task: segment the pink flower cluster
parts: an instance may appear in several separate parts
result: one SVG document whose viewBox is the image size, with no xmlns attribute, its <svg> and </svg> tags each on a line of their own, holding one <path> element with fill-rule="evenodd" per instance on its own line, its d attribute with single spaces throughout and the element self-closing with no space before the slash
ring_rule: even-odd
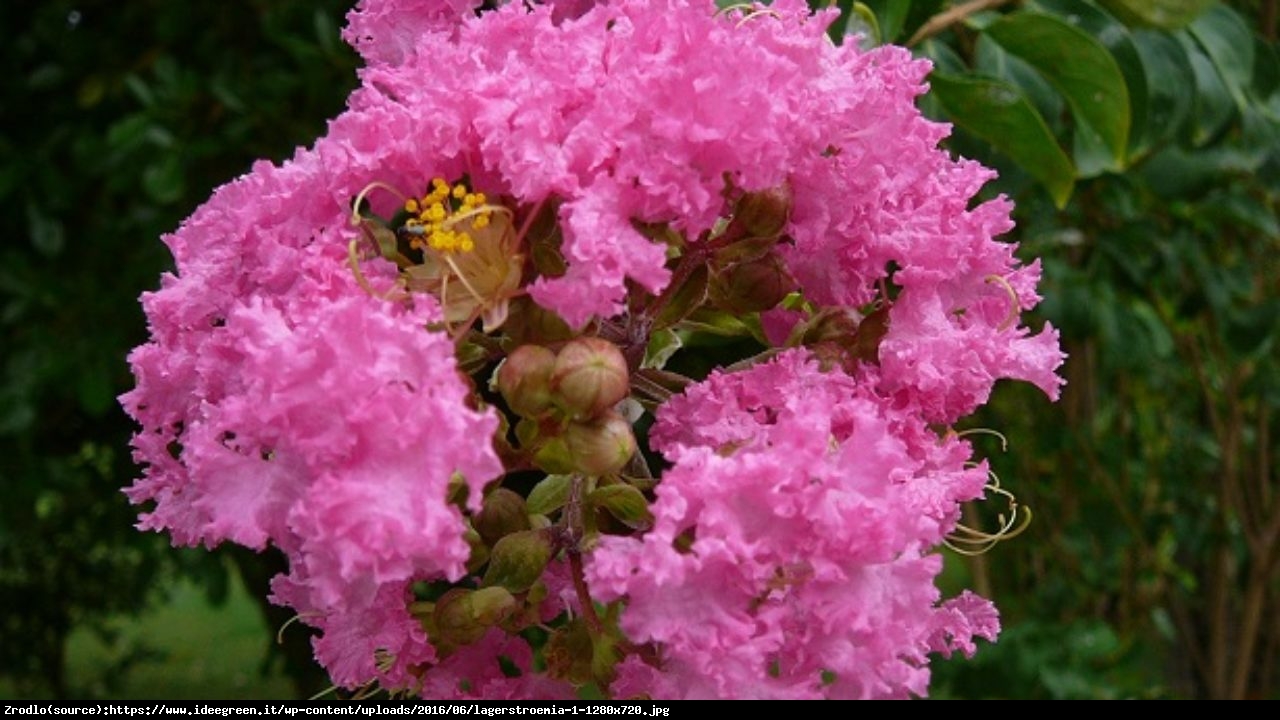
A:
<svg viewBox="0 0 1280 720">
<path fill-rule="evenodd" d="M 926 693 L 928 652 L 972 651 L 974 634 L 994 641 L 998 628 L 994 606 L 968 594 L 941 606 L 933 580 L 941 569 L 941 556 L 928 553 L 954 528 L 961 502 L 979 497 L 988 478 L 984 466 L 968 464 L 971 448 L 957 439 L 939 440 L 912 411 L 900 409 L 874 391 L 874 378 L 852 378 L 838 371 L 823 372 L 801 352 L 794 352 L 740 374 L 718 374 L 664 406 L 651 438 L 673 464 L 658 486 L 654 529 L 641 538 L 605 537 L 595 553 L 588 574 L 594 596 L 601 600 L 629 599 L 622 627 L 632 640 L 658 642 L 665 650 L 663 672 L 635 660 L 623 667 L 623 684 L 678 698 L 889 698 Z"/>
<path fill-rule="evenodd" d="M 151 503 L 140 527 L 168 532 L 178 544 L 274 546 L 288 555 L 291 571 L 274 582 L 274 597 L 321 631 L 316 656 L 341 687 L 373 682 L 441 697 L 566 696 L 573 688 L 533 673 L 535 649 L 495 628 L 474 644 L 443 656 L 409 608 L 415 582 L 463 582 L 471 549 L 462 536 L 486 492 L 507 471 L 492 444 L 500 419 L 458 368 L 453 339 L 438 329 L 440 302 L 423 293 L 408 301 L 373 298 L 347 265 L 353 200 L 374 182 L 418 193 L 435 177 L 462 178 L 517 211 L 557 206 L 565 273 L 531 279 L 527 294 L 579 330 L 626 312 L 629 292 L 660 293 L 672 279 L 666 247 L 641 234 L 636 223 L 663 223 L 696 244 L 733 210 L 724 193 L 790 186 L 795 203 L 779 250 L 808 302 L 826 307 L 888 302 L 883 287 L 896 288 L 876 366 L 824 372 L 800 349 L 744 373 L 717 374 L 664 406 L 652 443 L 672 464 L 656 490 L 654 529 L 636 537 L 604 536 L 586 559 L 593 599 L 624 604 L 619 625 L 632 643 L 658 646 L 658 659 L 630 653 L 619 665 L 615 693 L 681 697 L 896 697 L 927 692 L 928 652 L 973 651 L 972 637 L 993 638 L 998 626 L 991 604 L 968 595 L 942 603 L 933 582 L 942 561 L 931 551 L 953 527 L 960 502 L 980 496 L 986 475 L 962 440 L 941 440 L 925 423 L 950 423 L 980 407 L 999 378 L 1028 380 L 1056 398 L 1061 354 L 1052 328 L 1033 335 L 1017 318 L 1037 302 L 1038 264 L 1020 267 L 1011 246 L 992 239 L 1011 227 L 1006 200 L 969 205 L 991 172 L 937 148 L 947 128 L 924 120 L 914 106 L 929 66 L 901 49 L 834 46 L 824 33 L 833 13 L 812 14 L 803 0 L 777 0 L 765 12 L 721 14 L 710 0 L 511 3 L 477 15 L 471 0 L 361 0 L 345 34 L 367 61 L 359 88 L 324 137 L 280 167 L 263 163 L 220 190 L 167 240 L 177 266 L 144 301 L 152 339 L 129 356 L 138 386 L 121 400 L 143 428 L 133 445 L 146 474 L 126 492 L 134 503 Z M 385 288 L 397 278 L 394 264 L 373 258 L 361 266 L 370 283 Z M 782 337 L 802 316 L 777 309 L 764 318 Z M 390 218 L 399 200 L 373 192 L 369 209 Z M 560 580 L 547 616 L 574 605 Z M 500 671 L 499 656 L 519 668 L 519 678 Z M 446 501 L 461 485 L 466 503 Z"/>
</svg>

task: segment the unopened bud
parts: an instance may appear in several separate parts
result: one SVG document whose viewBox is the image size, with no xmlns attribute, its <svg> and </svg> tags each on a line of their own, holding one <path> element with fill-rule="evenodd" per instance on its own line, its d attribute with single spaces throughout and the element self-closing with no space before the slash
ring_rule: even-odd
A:
<svg viewBox="0 0 1280 720">
<path fill-rule="evenodd" d="M 506 359 L 497 372 L 496 387 L 513 411 L 524 417 L 535 417 L 546 411 L 551 405 L 551 376 L 556 363 L 556 355 L 549 349 L 535 345 L 522 345 L 514 350 Z"/>
<path fill-rule="evenodd" d="M 619 349 L 611 343 L 600 338 L 582 337 L 567 343 L 557 355 L 550 385 L 556 402 L 573 416 L 584 418 L 594 417 L 614 406 L 629 394 L 629 378 L 626 360 Z"/>
<path fill-rule="evenodd" d="M 883 307 L 865 316 L 850 308 L 826 308 L 813 318 L 800 331 L 800 342 L 811 349 L 824 367 L 840 366 L 851 372 L 857 364 L 878 361 L 879 346 L 888 329 L 888 307 Z"/>
<path fill-rule="evenodd" d="M 513 594 L 527 591 L 540 579 L 553 553 L 553 544 L 548 530 L 527 530 L 508 535 L 499 540 L 493 548 L 489 565 L 482 582 L 483 587 L 502 587 Z"/>
<path fill-rule="evenodd" d="M 792 193 L 789 184 L 785 183 L 775 188 L 747 193 L 741 197 L 736 205 L 732 222 L 740 227 L 747 237 L 776 237 L 781 234 L 788 221 L 792 207 Z"/>
<path fill-rule="evenodd" d="M 433 616 L 434 625 L 442 640 L 452 645 L 466 645 L 479 640 L 486 632 L 488 628 L 477 620 L 474 613 L 472 597 L 476 591 L 470 589 L 454 588 L 445 593 L 435 604 Z"/>
<path fill-rule="evenodd" d="M 517 610 L 517 602 L 510 592 L 502 587 L 489 587 L 476 590 L 465 588 L 455 588 L 448 591 L 435 603 L 432 618 L 437 639 L 456 646 L 470 644 L 482 638 L 489 628 L 503 622 Z"/>
<path fill-rule="evenodd" d="M 801 343 L 805 345 L 814 345 L 828 342 L 840 344 L 850 342 L 857 333 L 864 316 L 856 310 L 848 307 L 838 306 L 823 309 L 804 324 L 802 331 Z"/>
<path fill-rule="evenodd" d="M 503 537 L 512 533 L 530 529 L 525 499 L 518 494 L 506 488 L 499 488 L 486 495 L 481 511 L 472 520 L 473 526 L 485 543 L 491 546 Z"/>
<path fill-rule="evenodd" d="M 598 417 L 587 421 L 570 423 L 563 437 L 575 470 L 586 475 L 597 476 L 618 472 L 625 466 L 637 449 L 637 444 L 630 424 L 617 412 L 610 410 Z"/>
<path fill-rule="evenodd" d="M 757 259 L 728 266 L 713 276 L 709 288 L 711 299 L 721 308 L 738 314 L 762 311 L 773 308 L 798 286 L 777 252 L 770 252 Z"/>
<path fill-rule="evenodd" d="M 516 600 L 506 588 L 499 586 L 478 589 L 471 595 L 472 614 L 475 621 L 486 627 L 491 627 L 505 621 L 516 609 Z"/>
</svg>

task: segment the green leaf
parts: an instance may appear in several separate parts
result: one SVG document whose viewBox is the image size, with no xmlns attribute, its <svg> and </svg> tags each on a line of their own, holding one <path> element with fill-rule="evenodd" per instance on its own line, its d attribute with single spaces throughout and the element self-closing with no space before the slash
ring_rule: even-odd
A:
<svg viewBox="0 0 1280 720">
<path fill-rule="evenodd" d="M 703 263 L 694 268 L 685 281 L 670 297 L 663 296 L 663 302 L 654 321 L 654 327 L 659 329 L 671 327 L 695 312 L 707 299 L 709 272 L 707 264 Z"/>
<path fill-rule="evenodd" d="M 1135 152 L 1145 152 L 1180 134 L 1190 117 L 1195 103 L 1194 94 L 1186 89 L 1194 87 L 1195 74 L 1185 51 L 1179 42 L 1167 33 L 1141 30 L 1133 33 L 1134 45 L 1139 54 L 1146 79 L 1146 119 L 1143 127 L 1134 126 Z"/>
<path fill-rule="evenodd" d="M 142 178 L 144 190 L 149 197 L 156 202 L 163 205 L 174 203 L 185 195 L 185 181 L 183 167 L 179 157 L 175 154 L 169 154 L 150 165 L 143 171 Z"/>
<path fill-rule="evenodd" d="M 63 222 L 55 217 L 51 217 L 33 202 L 28 202 L 26 208 L 26 217 L 28 225 L 31 245 L 41 254 L 51 258 L 60 255 L 65 246 L 66 234 Z"/>
<path fill-rule="evenodd" d="M 683 345 L 682 341 L 678 333 L 670 329 L 666 329 L 653 332 L 648 344 L 641 364 L 642 368 L 662 369 L 670 359 Z"/>
<path fill-rule="evenodd" d="M 1178 29 L 1188 24 L 1213 3 L 1214 0 L 1100 0 L 1105 7 L 1128 24 L 1148 26 L 1168 30 Z"/>
<path fill-rule="evenodd" d="M 1188 125 L 1189 141 L 1196 147 L 1202 146 L 1217 138 L 1235 116 L 1237 107 L 1231 92 L 1209 58 L 1186 32 L 1179 32 L 1176 36 L 1184 51 L 1192 69 L 1194 78 L 1194 109 Z"/>
<path fill-rule="evenodd" d="M 1115 170 L 1124 168 L 1131 120 L 1128 89 L 1122 72 L 1107 48 L 1086 32 L 1053 16 L 1030 12 L 1019 12 L 1004 16 L 987 27 L 985 32 L 1006 50 L 1036 68 L 1067 100 L 1080 127 L 1076 133 L 1095 132 L 1110 154 Z"/>
<path fill-rule="evenodd" d="M 891 43 L 897 40 L 903 29 L 912 7 L 912 0 L 869 0 L 864 4 L 875 13 L 881 32 L 882 42 Z"/>
<path fill-rule="evenodd" d="M 1021 59 L 1010 54 L 988 36 L 984 34 L 979 36 L 974 48 L 974 68 L 978 74 L 1005 81 L 1020 88 L 1042 116 L 1047 119 L 1056 118 L 1062 115 L 1065 105 L 1063 98 L 1033 67 Z"/>
<path fill-rule="evenodd" d="M 929 79 L 932 95 L 955 123 L 976 136 L 988 142 L 999 152 L 1006 155 L 1044 185 L 1058 207 L 1064 207 L 1071 194 L 1075 176 L 1075 168 L 1055 139 L 1042 117 L 1018 88 L 995 80 L 954 76 L 934 70 Z"/>
<path fill-rule="evenodd" d="M 855 2 L 847 16 L 843 37 L 856 36 L 860 38 L 859 45 L 864 50 L 878 46 L 883 42 L 881 33 L 875 13 L 863 3 Z"/>
<path fill-rule="evenodd" d="M 1239 106 L 1246 105 L 1246 95 L 1252 85 L 1254 62 L 1254 48 L 1253 35 L 1249 27 L 1237 13 L 1223 5 L 1216 5 L 1193 22 L 1188 29 L 1197 42 L 1205 51 Z"/>
<path fill-rule="evenodd" d="M 530 492 L 526 500 L 526 511 L 531 515 L 548 515 L 564 506 L 568 498 L 572 477 L 568 475 L 549 475 L 537 484 Z"/>
<path fill-rule="evenodd" d="M 599 507 L 604 509 L 621 522 L 634 529 L 646 529 L 652 526 L 654 518 L 649 508 L 648 502 L 641 492 L 633 486 L 623 483 L 599 487 L 589 494 L 586 499 L 589 507 Z"/>
<path fill-rule="evenodd" d="M 1123 76 L 1129 95 L 1131 120 L 1128 150 L 1131 154 L 1138 149 L 1141 133 L 1147 122 L 1147 101 L 1149 93 L 1146 71 L 1132 34 L 1126 26 L 1088 0 L 1036 0 L 1035 6 L 1082 30 L 1099 41 L 1110 53 L 1116 62 Z"/>
</svg>

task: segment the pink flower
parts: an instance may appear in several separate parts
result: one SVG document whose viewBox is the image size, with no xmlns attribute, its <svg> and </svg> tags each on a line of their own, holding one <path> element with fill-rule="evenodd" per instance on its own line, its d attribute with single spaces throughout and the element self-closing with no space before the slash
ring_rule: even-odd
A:
<svg viewBox="0 0 1280 720">
<path fill-rule="evenodd" d="M 962 440 L 939 438 L 925 422 L 950 423 L 983 403 L 999 378 L 1029 380 L 1056 397 L 1062 356 L 1052 327 L 1033 335 L 1020 316 L 1038 302 L 1039 265 L 1020 266 L 1012 245 L 995 240 L 1011 227 L 1008 201 L 971 202 L 991 172 L 937 148 L 947 129 L 924 119 L 914 106 L 929 67 L 902 49 L 834 46 L 825 33 L 834 11 L 812 14 L 803 0 L 778 0 L 765 11 L 719 13 L 711 0 L 511 3 L 479 13 L 476 0 L 361 0 L 344 35 L 366 58 L 359 88 L 316 145 L 278 167 L 263 163 L 221 189 L 167 240 L 177 265 L 144 300 L 152 338 L 129 357 L 139 385 L 121 400 L 142 427 L 133 444 L 145 475 L 126 491 L 133 502 L 150 504 L 139 526 L 168 532 L 178 544 L 275 546 L 288 555 L 291 572 L 274 580 L 274 597 L 321 631 L 316 654 L 341 686 L 369 683 L 460 697 L 562 696 L 567 687 L 537 674 L 528 643 L 493 629 L 475 644 L 439 652 L 409 609 L 418 581 L 463 581 L 471 551 L 463 536 L 487 486 L 506 472 L 492 445 L 500 412 L 484 404 L 477 379 L 460 374 L 450 331 L 472 313 L 497 326 L 515 296 L 526 294 L 579 330 L 630 311 L 672 282 L 673 256 L 699 258 L 743 193 L 789 187 L 795 204 L 776 248 L 811 306 L 865 312 L 869 303 L 889 307 L 886 333 L 853 374 L 820 371 L 802 350 L 740 374 L 717 374 L 662 407 L 651 441 L 673 464 L 658 486 L 654 529 L 639 537 L 604 536 L 589 563 L 591 590 L 600 601 L 626 601 L 621 626 L 634 641 L 661 646 L 659 667 L 630 656 L 618 666 L 618 688 L 689 697 L 898 697 L 926 691 L 928 652 L 973 651 L 972 637 L 993 637 L 999 625 L 990 603 L 967 595 L 943 603 L 933 583 L 941 562 L 931 551 L 956 523 L 958 503 L 981 495 L 986 475 Z M 468 182 L 453 189 L 499 215 L 489 233 L 499 275 L 470 281 L 451 256 L 426 256 L 409 224 L 391 220 L 429 191 L 435 178 Z M 584 610 L 566 563 L 557 558 L 546 573 L 542 620 Z M 776 309 L 763 315 L 767 336 L 781 346 L 810 311 Z M 416 276 L 371 251 L 423 253 Z M 526 235 L 543 209 L 557 220 L 556 232 Z M 532 258 L 535 242 L 565 265 L 548 272 Z"/>
<path fill-rule="evenodd" d="M 933 580 L 941 569 L 941 557 L 929 553 L 956 524 L 960 502 L 980 496 L 986 479 L 985 468 L 968 464 L 970 450 L 964 441 L 937 437 L 922 421 L 873 393 L 874 378 L 852 378 L 838 371 L 822 372 L 798 350 L 736 375 L 719 373 L 665 405 L 652 436 L 673 465 L 658 486 L 654 529 L 641 539 L 604 537 L 592 557 L 588 577 L 593 595 L 600 601 L 626 600 L 621 626 L 633 641 L 659 643 L 662 664 L 656 670 L 629 665 L 622 682 L 639 673 L 677 697 L 866 698 L 924 695 L 928 682 L 927 653 L 955 648 L 971 652 L 974 633 L 992 639 L 998 627 L 991 604 L 973 598 L 942 605 Z"/>
</svg>

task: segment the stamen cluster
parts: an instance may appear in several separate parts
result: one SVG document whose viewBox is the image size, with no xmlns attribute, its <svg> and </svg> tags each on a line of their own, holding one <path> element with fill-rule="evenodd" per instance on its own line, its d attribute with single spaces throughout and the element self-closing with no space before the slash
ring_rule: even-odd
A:
<svg viewBox="0 0 1280 720">
<path fill-rule="evenodd" d="M 462 229 L 453 229 L 468 220 L 469 226 L 477 230 L 483 229 L 489 225 L 491 212 L 484 207 L 487 199 L 484 193 L 471 193 L 465 183 L 460 182 L 451 187 L 443 178 L 434 178 L 431 192 L 419 199 L 410 199 L 405 202 L 404 209 L 411 216 L 404 221 L 405 231 L 412 235 L 411 246 L 419 250 L 428 248 L 441 252 L 471 252 L 475 245 L 469 233 Z"/>
</svg>

